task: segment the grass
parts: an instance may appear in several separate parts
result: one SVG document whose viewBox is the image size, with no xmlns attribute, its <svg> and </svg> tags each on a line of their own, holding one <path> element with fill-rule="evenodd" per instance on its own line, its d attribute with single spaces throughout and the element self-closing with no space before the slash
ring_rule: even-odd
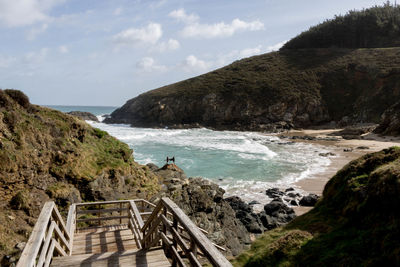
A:
<svg viewBox="0 0 400 267">
<path fill-rule="evenodd" d="M 233 263 L 237 266 L 380 266 L 400 266 L 400 214 L 398 210 L 400 203 L 400 150 L 397 146 L 376 153 L 368 154 L 348 164 L 329 181 L 324 190 L 323 197 L 311 211 L 297 218 L 283 228 L 267 232 L 253 244 L 250 250 L 240 255 Z M 282 238 L 289 235 L 293 236 L 290 238 Z"/>
</svg>

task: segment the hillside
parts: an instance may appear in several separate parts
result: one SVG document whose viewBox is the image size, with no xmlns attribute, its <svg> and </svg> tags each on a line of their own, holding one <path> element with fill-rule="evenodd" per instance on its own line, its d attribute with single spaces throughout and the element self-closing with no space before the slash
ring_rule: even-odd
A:
<svg viewBox="0 0 400 267">
<path fill-rule="evenodd" d="M 150 91 L 130 100 L 124 105 L 112 113 L 106 123 L 125 123 L 142 127 L 186 127 L 201 126 L 222 129 L 273 131 L 277 128 L 306 127 L 318 125 L 334 121 L 342 125 L 360 122 L 379 122 L 383 113 L 400 98 L 400 48 L 338 49 L 288 49 L 240 60 L 225 67 L 200 76 Z"/>
<path fill-rule="evenodd" d="M 325 187 L 322 198 L 311 211 L 297 218 L 283 228 L 265 233 L 262 237 L 253 243 L 251 249 L 238 257 L 235 263 L 236 266 L 400 266 L 400 260 L 400 196 L 400 147 L 395 147 L 374 153 L 366 155 L 349 163 L 332 178 Z"/>
<path fill-rule="evenodd" d="M 346 48 L 361 48 L 394 47 L 400 45 L 400 6 L 392 6 L 389 1 L 382 6 L 377 6 L 359 11 L 351 11 L 343 16 L 335 16 L 335 18 L 324 22 L 311 28 L 292 39 L 283 46 L 281 50 L 288 49 L 313 48 L 327 48 L 331 47 Z"/>
<path fill-rule="evenodd" d="M 61 210 L 71 203 L 83 201 L 104 200 L 131 198 L 135 196 L 148 197 L 156 193 L 159 189 L 159 179 L 146 166 L 142 166 L 134 162 L 131 149 L 125 144 L 112 137 L 105 132 L 92 127 L 80 119 L 62 113 L 58 111 L 30 104 L 28 98 L 22 92 L 14 90 L 0 90 L 0 223 L 0 260 L 5 255 L 17 255 L 19 250 L 13 247 L 19 242 L 26 241 L 38 215 L 45 201 L 52 199 L 58 204 Z M 7 260 L 3 259 L 0 266 L 7 266 Z"/>
</svg>

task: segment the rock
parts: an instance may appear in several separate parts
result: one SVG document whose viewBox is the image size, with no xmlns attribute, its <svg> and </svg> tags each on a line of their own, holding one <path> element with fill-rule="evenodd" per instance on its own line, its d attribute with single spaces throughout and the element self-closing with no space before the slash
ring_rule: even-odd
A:
<svg viewBox="0 0 400 267">
<path fill-rule="evenodd" d="M 152 163 L 150 163 L 146 164 L 147 168 L 148 166 L 150 170 L 154 172 L 158 170 L 160 168 L 158 166 Z"/>
<path fill-rule="evenodd" d="M 65 113 L 76 117 L 77 117 L 83 120 L 88 120 L 98 122 L 98 118 L 96 116 L 89 112 L 75 111 Z"/>
<path fill-rule="evenodd" d="M 290 205 L 294 206 L 298 206 L 298 204 L 296 200 L 291 200 L 290 203 Z"/>
<path fill-rule="evenodd" d="M 288 187 L 290 188 L 285 189 L 285 193 L 288 192 L 296 190 L 292 187 Z"/>
<path fill-rule="evenodd" d="M 16 244 L 15 247 L 17 249 L 22 252 L 26 245 L 26 242 L 20 242 Z"/>
<path fill-rule="evenodd" d="M 275 223 L 279 226 L 283 225 L 289 222 L 296 217 L 294 210 L 282 202 L 274 201 L 272 201 L 264 206 L 264 208 L 265 214 L 275 219 Z"/>
<path fill-rule="evenodd" d="M 394 104 L 384 111 L 384 112 L 381 117 L 381 120 L 379 125 L 375 130 L 374 132 L 377 133 L 385 135 L 391 135 L 396 136 L 400 135 L 400 101 L 398 101 L 398 102 Z"/>
<path fill-rule="evenodd" d="M 367 146 L 358 146 L 357 149 L 364 150 L 371 149 Z"/>
<path fill-rule="evenodd" d="M 281 191 L 277 188 L 269 188 L 271 189 L 267 189 L 266 192 L 265 192 L 268 197 L 272 198 L 279 197 L 284 195 L 284 192 Z"/>
<path fill-rule="evenodd" d="M 315 206 L 320 197 L 315 194 L 310 194 L 307 196 L 303 196 L 299 202 L 299 205 L 302 206 L 311 206 L 309 207 Z"/>
<path fill-rule="evenodd" d="M 334 156 L 337 155 L 331 152 L 326 152 L 328 153 L 319 153 L 319 156 L 326 157 L 330 156 Z"/>
<path fill-rule="evenodd" d="M 172 191 L 166 189 L 153 197 L 152 202 L 156 202 L 160 197 L 165 196 L 169 197 L 191 218 L 194 223 L 209 232 L 208 236 L 213 242 L 227 248 L 227 255 L 237 255 L 244 249 L 248 247 L 251 241 L 249 233 L 261 233 L 264 229 L 261 222 L 258 218 L 252 211 L 251 206 L 235 197 L 229 202 L 223 198 L 225 191 L 216 184 L 202 178 L 193 178 L 185 179 L 186 175 L 177 167 L 175 167 L 170 167 L 162 168 L 155 173 L 158 174 L 167 174 L 168 178 L 164 181 L 166 188 L 170 187 L 169 183 L 173 183 L 181 186 Z M 232 206 L 237 207 L 237 212 L 232 207 Z"/>
<path fill-rule="evenodd" d="M 292 192 L 291 192 L 287 194 L 288 197 L 295 198 L 297 197 L 297 194 Z"/>
<path fill-rule="evenodd" d="M 255 200 L 252 201 L 247 204 L 250 205 L 256 205 L 261 203 Z"/>
<path fill-rule="evenodd" d="M 346 152 L 351 152 L 354 150 L 351 148 L 344 148 L 343 151 Z"/>
</svg>

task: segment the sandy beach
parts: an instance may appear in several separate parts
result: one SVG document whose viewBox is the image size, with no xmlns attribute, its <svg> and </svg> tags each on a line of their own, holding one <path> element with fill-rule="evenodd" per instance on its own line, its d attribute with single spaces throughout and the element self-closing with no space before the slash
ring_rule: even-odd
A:
<svg viewBox="0 0 400 267">
<path fill-rule="evenodd" d="M 324 172 L 315 175 L 299 181 L 295 183 L 297 187 L 307 192 L 321 195 L 325 185 L 331 177 L 335 175 L 337 171 L 344 167 L 349 162 L 365 154 L 378 151 L 393 146 L 400 146 L 400 138 L 387 136 L 385 137 L 370 133 L 362 136 L 363 139 L 356 139 L 348 140 L 344 139 L 339 136 L 332 136 L 335 132 L 338 132 L 343 129 L 325 129 L 323 130 L 293 130 L 281 135 L 284 136 L 309 136 L 317 138 L 314 140 L 295 139 L 294 142 L 304 142 L 322 145 L 328 147 L 335 156 L 329 156 L 331 163 Z M 298 215 L 308 211 L 311 208 L 305 207 L 298 207 L 294 209 Z M 320 139 L 332 138 L 333 137 L 338 140 L 329 141 Z"/>
</svg>

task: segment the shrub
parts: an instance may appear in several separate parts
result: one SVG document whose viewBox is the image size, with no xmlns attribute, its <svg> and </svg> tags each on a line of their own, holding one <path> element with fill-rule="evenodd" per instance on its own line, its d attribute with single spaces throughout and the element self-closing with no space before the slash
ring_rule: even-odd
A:
<svg viewBox="0 0 400 267">
<path fill-rule="evenodd" d="M 5 93 L 20 105 L 25 108 L 29 108 L 30 106 L 30 102 L 28 97 L 22 92 L 18 90 L 11 89 L 8 89 L 4 90 Z"/>
</svg>

